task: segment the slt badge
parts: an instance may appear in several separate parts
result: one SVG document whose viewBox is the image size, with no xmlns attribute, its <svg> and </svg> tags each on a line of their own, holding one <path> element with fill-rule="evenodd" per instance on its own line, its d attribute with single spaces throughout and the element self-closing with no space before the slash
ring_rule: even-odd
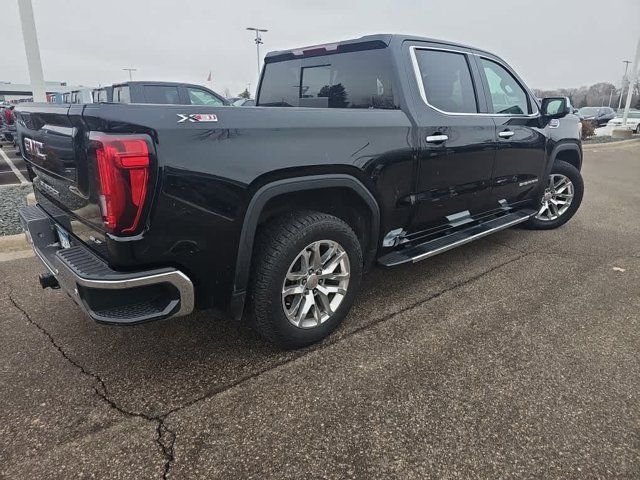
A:
<svg viewBox="0 0 640 480">
<path fill-rule="evenodd" d="M 217 122 L 218 120 L 217 115 L 213 114 L 176 114 L 179 118 L 177 123 L 190 122 Z"/>
</svg>

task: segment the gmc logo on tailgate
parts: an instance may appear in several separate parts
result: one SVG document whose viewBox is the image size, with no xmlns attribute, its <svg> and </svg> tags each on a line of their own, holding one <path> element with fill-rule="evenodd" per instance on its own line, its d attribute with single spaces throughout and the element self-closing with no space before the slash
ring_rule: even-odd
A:
<svg viewBox="0 0 640 480">
<path fill-rule="evenodd" d="M 42 159 L 42 160 L 46 159 L 46 155 L 44 152 L 44 144 L 27 137 L 24 137 L 24 146 L 25 150 L 30 156 Z"/>
</svg>

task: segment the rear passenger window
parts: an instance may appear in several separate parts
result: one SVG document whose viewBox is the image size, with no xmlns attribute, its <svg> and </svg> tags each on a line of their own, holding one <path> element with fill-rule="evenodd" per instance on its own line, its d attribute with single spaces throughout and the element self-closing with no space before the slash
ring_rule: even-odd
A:
<svg viewBox="0 0 640 480">
<path fill-rule="evenodd" d="M 486 79 L 489 87 L 491 100 L 494 113 L 517 115 L 518 114 L 528 114 L 532 112 L 529 106 L 527 93 L 507 70 L 495 62 L 482 58 L 481 62 Z"/>
<path fill-rule="evenodd" d="M 146 103 L 159 104 L 181 104 L 177 86 L 148 85 L 144 86 L 144 92 Z"/>
<path fill-rule="evenodd" d="M 291 106 L 333 108 L 383 109 L 394 109 L 398 108 L 394 100 L 392 81 L 392 72 L 388 52 L 381 50 L 372 50 L 321 56 L 299 60 L 291 60 L 267 63 L 260 91 L 258 106 Z"/>
<path fill-rule="evenodd" d="M 424 91 L 427 100 L 430 105 L 440 110 L 451 113 L 477 113 L 478 109 L 474 87 L 467 59 L 465 54 L 423 49 L 416 49 L 415 54 Z"/>
</svg>

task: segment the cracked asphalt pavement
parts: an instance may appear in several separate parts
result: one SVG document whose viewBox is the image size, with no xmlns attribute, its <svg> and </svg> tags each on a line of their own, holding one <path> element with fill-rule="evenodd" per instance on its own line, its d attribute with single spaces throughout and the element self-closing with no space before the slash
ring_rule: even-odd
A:
<svg viewBox="0 0 640 480">
<path fill-rule="evenodd" d="M 282 352 L 263 344 L 252 332 L 210 312 L 140 326 L 119 328 L 99 325 L 86 319 L 71 300 L 58 291 L 41 290 L 36 277 L 43 270 L 34 257 L 0 263 L 0 386 L 0 479 L 105 478 L 115 479 L 194 478 L 640 478 L 640 142 L 589 147 L 584 153 L 585 201 L 575 218 L 560 230 L 541 232 L 512 229 L 414 265 L 390 270 L 374 269 L 366 278 L 358 301 L 340 329 L 325 342 L 297 352 Z"/>
</svg>

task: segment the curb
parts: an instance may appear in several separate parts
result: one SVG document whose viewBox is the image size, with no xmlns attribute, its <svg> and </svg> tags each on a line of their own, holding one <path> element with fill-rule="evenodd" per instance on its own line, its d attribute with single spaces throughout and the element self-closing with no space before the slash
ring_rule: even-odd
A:
<svg viewBox="0 0 640 480">
<path fill-rule="evenodd" d="M 596 148 L 602 148 L 628 144 L 635 142 L 640 142 L 640 138 L 633 138 L 633 139 L 617 141 L 610 142 L 598 143 L 583 144 L 583 150 L 590 150 Z"/>
<path fill-rule="evenodd" d="M 14 235 L 0 236 L 0 252 L 3 253 L 31 249 L 26 239 L 24 233 Z"/>
<path fill-rule="evenodd" d="M 17 235 L 4 236 L 0 237 L 0 262 L 14 260 L 34 256 L 34 253 L 27 241 L 24 234 L 15 234 Z"/>
</svg>

